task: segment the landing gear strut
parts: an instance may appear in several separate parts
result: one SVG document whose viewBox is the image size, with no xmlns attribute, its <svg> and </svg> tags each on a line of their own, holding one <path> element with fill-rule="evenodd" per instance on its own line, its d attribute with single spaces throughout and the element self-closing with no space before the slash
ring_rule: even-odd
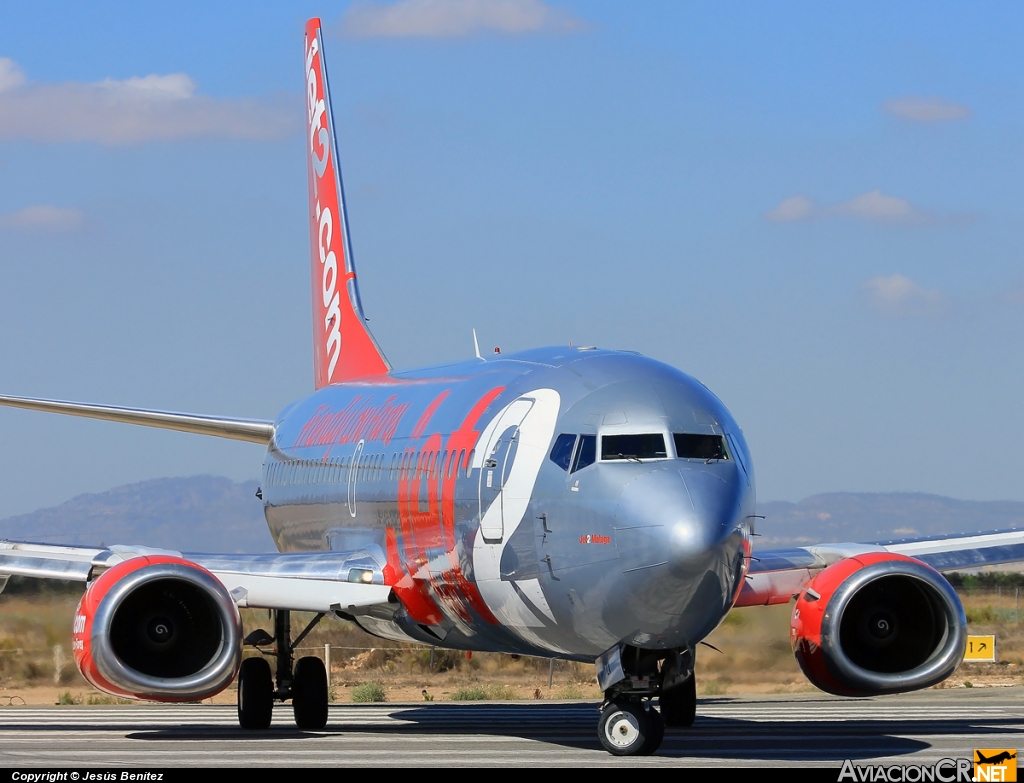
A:
<svg viewBox="0 0 1024 783">
<path fill-rule="evenodd" d="M 265 655 L 274 655 L 276 659 L 276 689 L 271 674 L 271 667 L 265 658 L 248 658 L 243 661 L 239 672 L 238 695 L 238 716 L 240 727 L 247 729 L 265 729 L 270 726 L 274 700 L 284 701 L 291 698 L 295 723 L 301 729 L 314 730 L 324 728 L 328 715 L 328 682 L 326 668 L 318 657 L 304 657 L 295 662 L 293 654 L 298 645 L 323 617 L 323 613 L 317 615 L 295 640 L 291 641 L 290 612 L 286 610 L 276 610 L 274 638 L 262 630 L 253 631 L 246 639 L 246 644 L 260 648 L 266 643 L 275 642 L 274 652 L 259 650 Z"/>
</svg>

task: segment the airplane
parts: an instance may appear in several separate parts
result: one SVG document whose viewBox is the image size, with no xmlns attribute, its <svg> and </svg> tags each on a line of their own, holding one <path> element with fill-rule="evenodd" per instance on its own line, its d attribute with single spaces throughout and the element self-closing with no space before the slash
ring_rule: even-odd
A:
<svg viewBox="0 0 1024 783">
<path fill-rule="evenodd" d="M 997 765 L 1005 761 L 1015 759 L 1017 754 L 1015 752 L 1003 751 L 990 758 L 986 757 L 981 751 L 976 749 L 975 751 L 976 759 L 976 763 Z"/>
<path fill-rule="evenodd" d="M 604 698 L 596 731 L 604 749 L 621 757 L 654 753 L 668 727 L 689 727 L 696 714 L 695 649 L 735 607 L 794 602 L 790 639 L 800 665 L 812 684 L 835 695 L 864 696 L 925 688 L 948 677 L 962 661 L 966 640 L 965 610 L 940 571 L 1024 559 L 1024 531 L 870 544 L 832 544 L 754 553 L 756 520 L 754 464 L 742 431 L 723 403 L 699 381 L 670 366 L 631 352 L 566 345 L 491 356 L 403 372 L 392 368 L 366 325 L 353 259 L 319 18 L 306 24 L 304 51 L 315 391 L 268 421 L 6 396 L 0 404 L 264 444 L 260 496 L 277 554 L 191 554 L 124 545 L 81 547 L 0 541 L 0 584 L 11 574 L 86 582 L 72 627 L 75 664 L 91 685 L 116 696 L 167 702 L 206 699 L 238 681 L 238 721 L 254 733 L 270 726 L 275 702 L 290 701 L 299 728 L 320 729 L 328 722 L 328 679 L 321 659 L 292 655 L 305 634 L 328 613 L 350 621 L 380 638 L 452 648 L 594 662 Z M 242 630 L 239 608 L 273 609 L 273 629 Z M 295 637 L 290 620 L 292 611 L 315 612 L 314 620 Z M 246 645 L 263 654 L 242 659 Z"/>
</svg>

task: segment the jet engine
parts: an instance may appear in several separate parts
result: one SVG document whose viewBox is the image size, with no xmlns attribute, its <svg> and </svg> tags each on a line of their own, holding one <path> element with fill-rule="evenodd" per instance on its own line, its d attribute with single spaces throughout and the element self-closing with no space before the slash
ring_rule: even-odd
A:
<svg viewBox="0 0 1024 783">
<path fill-rule="evenodd" d="M 869 553 L 840 561 L 818 573 L 800 596 L 794 608 L 791 625 L 791 638 L 795 656 L 808 679 L 818 688 L 837 695 L 862 696 L 909 691 L 927 687 L 945 679 L 962 663 L 966 642 L 966 618 L 961 602 L 952 587 L 937 571 L 915 559 L 889 553 Z"/>
<path fill-rule="evenodd" d="M 220 580 L 194 563 L 172 556 L 144 556 L 128 560 L 107 570 L 89 585 L 76 610 L 73 631 L 73 647 L 77 668 L 91 685 L 113 695 L 162 701 L 190 701 L 212 696 L 228 686 L 238 670 L 241 658 L 241 622 L 237 607 Z"/>
</svg>

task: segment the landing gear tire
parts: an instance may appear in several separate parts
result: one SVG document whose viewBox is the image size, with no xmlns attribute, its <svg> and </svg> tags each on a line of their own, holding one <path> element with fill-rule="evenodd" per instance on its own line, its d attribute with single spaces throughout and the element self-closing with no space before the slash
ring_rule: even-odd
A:
<svg viewBox="0 0 1024 783">
<path fill-rule="evenodd" d="M 603 709 L 598 726 L 598 733 L 601 744 L 608 752 L 618 756 L 632 756 L 652 753 L 660 744 L 661 738 L 658 731 L 662 721 L 656 712 L 653 719 L 650 712 L 638 703 L 626 702 L 611 702 Z M 660 733 L 663 734 L 663 726 Z"/>
<path fill-rule="evenodd" d="M 274 687 L 269 663 L 264 658 L 248 658 L 243 660 L 239 671 L 237 699 L 238 717 L 239 724 L 243 729 L 262 730 L 269 728 L 272 717 Z"/>
<path fill-rule="evenodd" d="M 691 675 L 686 681 L 674 688 L 662 692 L 659 698 L 659 704 L 665 727 L 691 727 L 695 719 L 696 707 L 696 696 L 695 675 Z"/>
<path fill-rule="evenodd" d="M 295 723 L 299 728 L 312 730 L 321 729 L 326 725 L 328 716 L 328 684 L 326 668 L 322 660 L 316 657 L 303 657 L 296 662 L 292 684 L 292 699 Z"/>
<path fill-rule="evenodd" d="M 645 743 L 641 749 L 638 755 L 649 755 L 655 753 L 660 747 L 663 741 L 665 732 L 665 724 L 662 715 L 650 704 L 647 710 L 647 716 L 649 724 L 648 735 Z"/>
</svg>

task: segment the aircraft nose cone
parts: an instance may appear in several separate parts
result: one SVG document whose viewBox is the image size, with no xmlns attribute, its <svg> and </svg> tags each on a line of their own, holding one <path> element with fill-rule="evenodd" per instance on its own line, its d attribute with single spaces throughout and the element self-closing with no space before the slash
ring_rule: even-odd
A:
<svg viewBox="0 0 1024 783">
<path fill-rule="evenodd" d="M 706 565 L 709 555 L 713 560 L 721 557 L 734 537 L 735 526 L 740 509 L 740 489 L 738 481 L 703 470 L 680 471 L 693 510 L 691 515 L 682 516 L 672 526 L 672 535 L 670 548 L 671 560 L 678 570 L 688 571 L 693 566 L 702 567 Z"/>
<path fill-rule="evenodd" d="M 674 577 L 685 578 L 701 575 L 721 561 L 734 530 L 739 507 L 739 492 L 736 483 L 705 470 L 666 469 L 655 471 L 638 478 L 625 487 L 620 498 L 616 518 L 616 535 L 622 569 L 627 572 L 648 568 L 667 567 Z"/>
<path fill-rule="evenodd" d="M 719 623 L 732 604 L 744 538 L 739 524 L 743 506 L 743 489 L 733 467 L 720 465 L 707 470 L 703 465 L 688 468 L 673 465 L 642 475 L 623 488 L 617 510 L 615 534 L 624 583 L 628 591 L 627 606 L 639 632 L 633 637 L 639 642 L 655 640 L 662 646 L 679 646 L 703 638 Z"/>
</svg>

